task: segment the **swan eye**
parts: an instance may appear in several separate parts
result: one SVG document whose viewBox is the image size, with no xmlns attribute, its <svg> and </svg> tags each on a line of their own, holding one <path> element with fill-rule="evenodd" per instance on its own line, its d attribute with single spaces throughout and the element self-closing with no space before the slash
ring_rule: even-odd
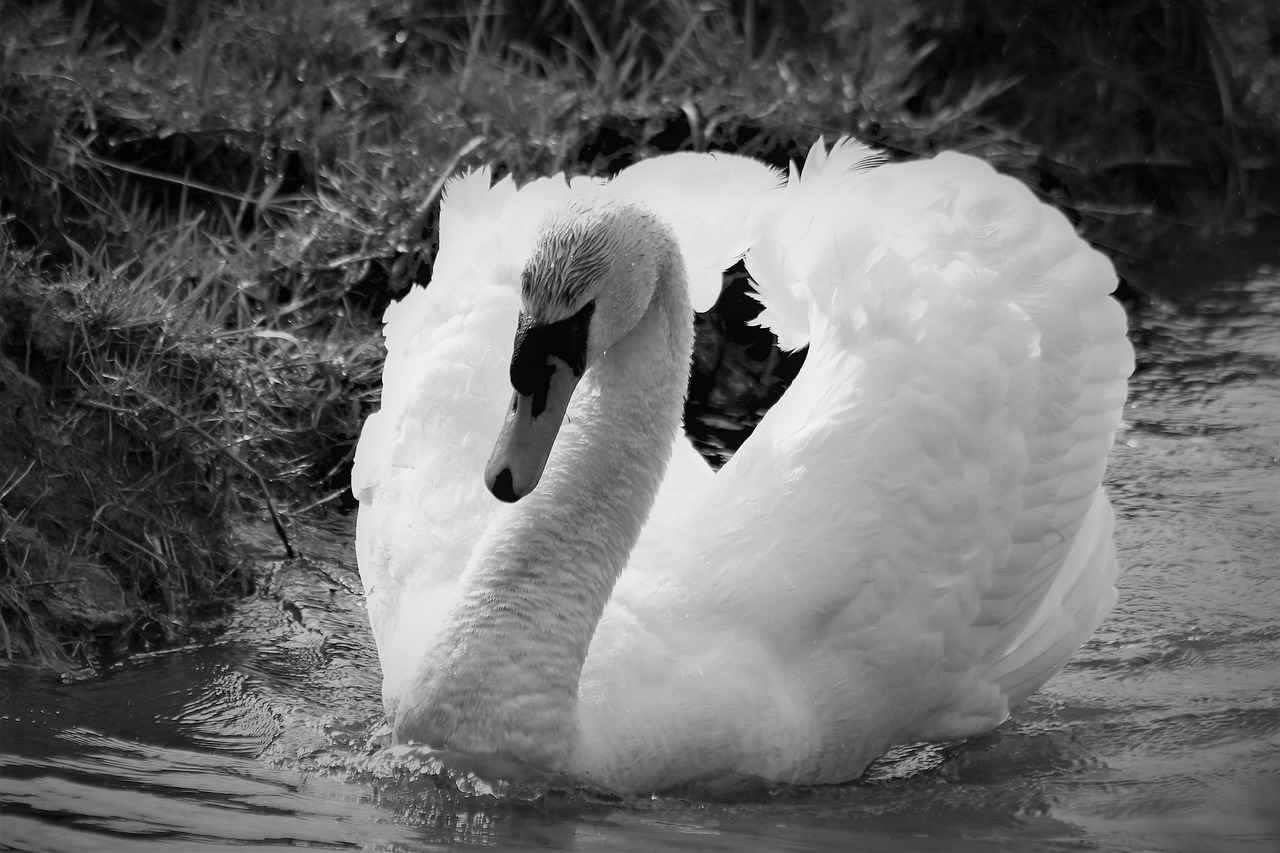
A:
<svg viewBox="0 0 1280 853">
<path fill-rule="evenodd" d="M 552 357 L 562 360 L 578 378 L 585 372 L 590 323 L 594 308 L 594 302 L 589 302 L 571 317 L 550 323 L 538 323 L 522 312 L 520 316 L 510 368 L 510 378 L 513 388 L 522 396 L 545 397 L 547 384 L 553 371 L 547 360 Z"/>
</svg>

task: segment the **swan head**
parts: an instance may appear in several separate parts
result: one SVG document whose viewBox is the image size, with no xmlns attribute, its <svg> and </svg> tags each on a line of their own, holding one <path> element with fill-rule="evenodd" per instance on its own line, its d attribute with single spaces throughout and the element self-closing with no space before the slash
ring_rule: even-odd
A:
<svg viewBox="0 0 1280 853">
<path fill-rule="evenodd" d="M 655 215 L 638 206 L 598 192 L 575 196 L 548 213 L 538 226 L 533 249 L 521 273 L 522 306 L 510 369 L 513 399 L 485 472 L 486 485 L 497 498 L 511 503 L 529 494 L 537 486 L 581 375 L 608 349 L 632 330 L 648 310 L 665 256 L 673 250 L 674 240 Z"/>
</svg>

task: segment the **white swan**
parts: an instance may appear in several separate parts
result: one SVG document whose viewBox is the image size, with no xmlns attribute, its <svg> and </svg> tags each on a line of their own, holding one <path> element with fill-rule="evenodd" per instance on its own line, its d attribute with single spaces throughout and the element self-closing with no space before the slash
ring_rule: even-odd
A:
<svg viewBox="0 0 1280 853">
<path fill-rule="evenodd" d="M 804 784 L 848 781 L 896 742 L 960 738 L 988 731 L 1062 666 L 1110 608 L 1116 571 L 1110 504 L 1099 486 L 1133 365 L 1111 265 L 1019 183 L 962 154 L 875 168 L 876 155 L 845 140 L 826 153 L 820 141 L 789 179 L 746 157 L 676 154 L 632 166 L 611 181 L 543 179 L 519 189 L 480 170 L 450 182 L 441 211 L 441 245 L 432 284 L 387 310 L 383 408 L 366 423 L 356 458 L 359 560 L 384 675 L 384 699 L 397 740 L 510 758 L 638 792 L 698 777 L 739 773 Z M 719 271 L 744 254 L 767 310 L 762 317 L 786 347 L 810 346 L 801 374 L 730 462 L 714 476 L 679 430 L 692 344 L 691 304 L 706 309 L 719 291 Z"/>
</svg>

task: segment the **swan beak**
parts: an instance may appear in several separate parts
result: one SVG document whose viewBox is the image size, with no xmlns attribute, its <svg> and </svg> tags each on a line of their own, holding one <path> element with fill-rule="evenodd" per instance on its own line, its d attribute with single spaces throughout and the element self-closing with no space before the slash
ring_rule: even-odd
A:
<svg viewBox="0 0 1280 853">
<path fill-rule="evenodd" d="M 558 432 L 565 418 L 569 403 L 581 374 L 558 356 L 548 355 L 545 361 L 545 369 L 536 388 L 529 395 L 516 392 L 485 471 L 486 485 L 497 498 L 506 502 L 514 502 L 528 495 L 538 484 Z"/>
</svg>

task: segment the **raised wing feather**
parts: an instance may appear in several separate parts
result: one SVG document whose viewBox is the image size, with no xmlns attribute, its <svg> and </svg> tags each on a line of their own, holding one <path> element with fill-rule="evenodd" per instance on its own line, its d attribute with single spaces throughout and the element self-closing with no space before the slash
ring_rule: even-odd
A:
<svg viewBox="0 0 1280 853">
<path fill-rule="evenodd" d="M 695 311 L 708 311 L 720 294 L 723 271 L 740 259 L 754 241 L 754 215 L 760 203 L 782 185 L 785 176 L 761 162 L 737 155 L 683 152 L 642 161 L 619 173 L 610 184 L 611 191 L 638 199 L 672 225 L 685 258 L 691 298 Z"/>
<path fill-rule="evenodd" d="M 838 216 L 853 183 L 867 170 L 883 162 L 884 154 L 847 137 L 838 141 L 828 153 L 821 138 L 811 149 L 802 175 L 794 166 L 789 174 L 785 193 L 775 193 L 752 211 L 752 272 L 758 282 L 765 282 L 764 310 L 755 322 L 774 332 L 782 349 L 795 350 L 807 345 L 810 335 L 810 310 L 825 305 L 829 298 L 815 294 L 814 287 L 829 293 L 840 285 L 829 277 L 831 270 L 813 262 L 821 255 L 808 249 L 815 218 Z M 858 251 L 858 246 L 849 246 L 847 252 Z"/>
</svg>

